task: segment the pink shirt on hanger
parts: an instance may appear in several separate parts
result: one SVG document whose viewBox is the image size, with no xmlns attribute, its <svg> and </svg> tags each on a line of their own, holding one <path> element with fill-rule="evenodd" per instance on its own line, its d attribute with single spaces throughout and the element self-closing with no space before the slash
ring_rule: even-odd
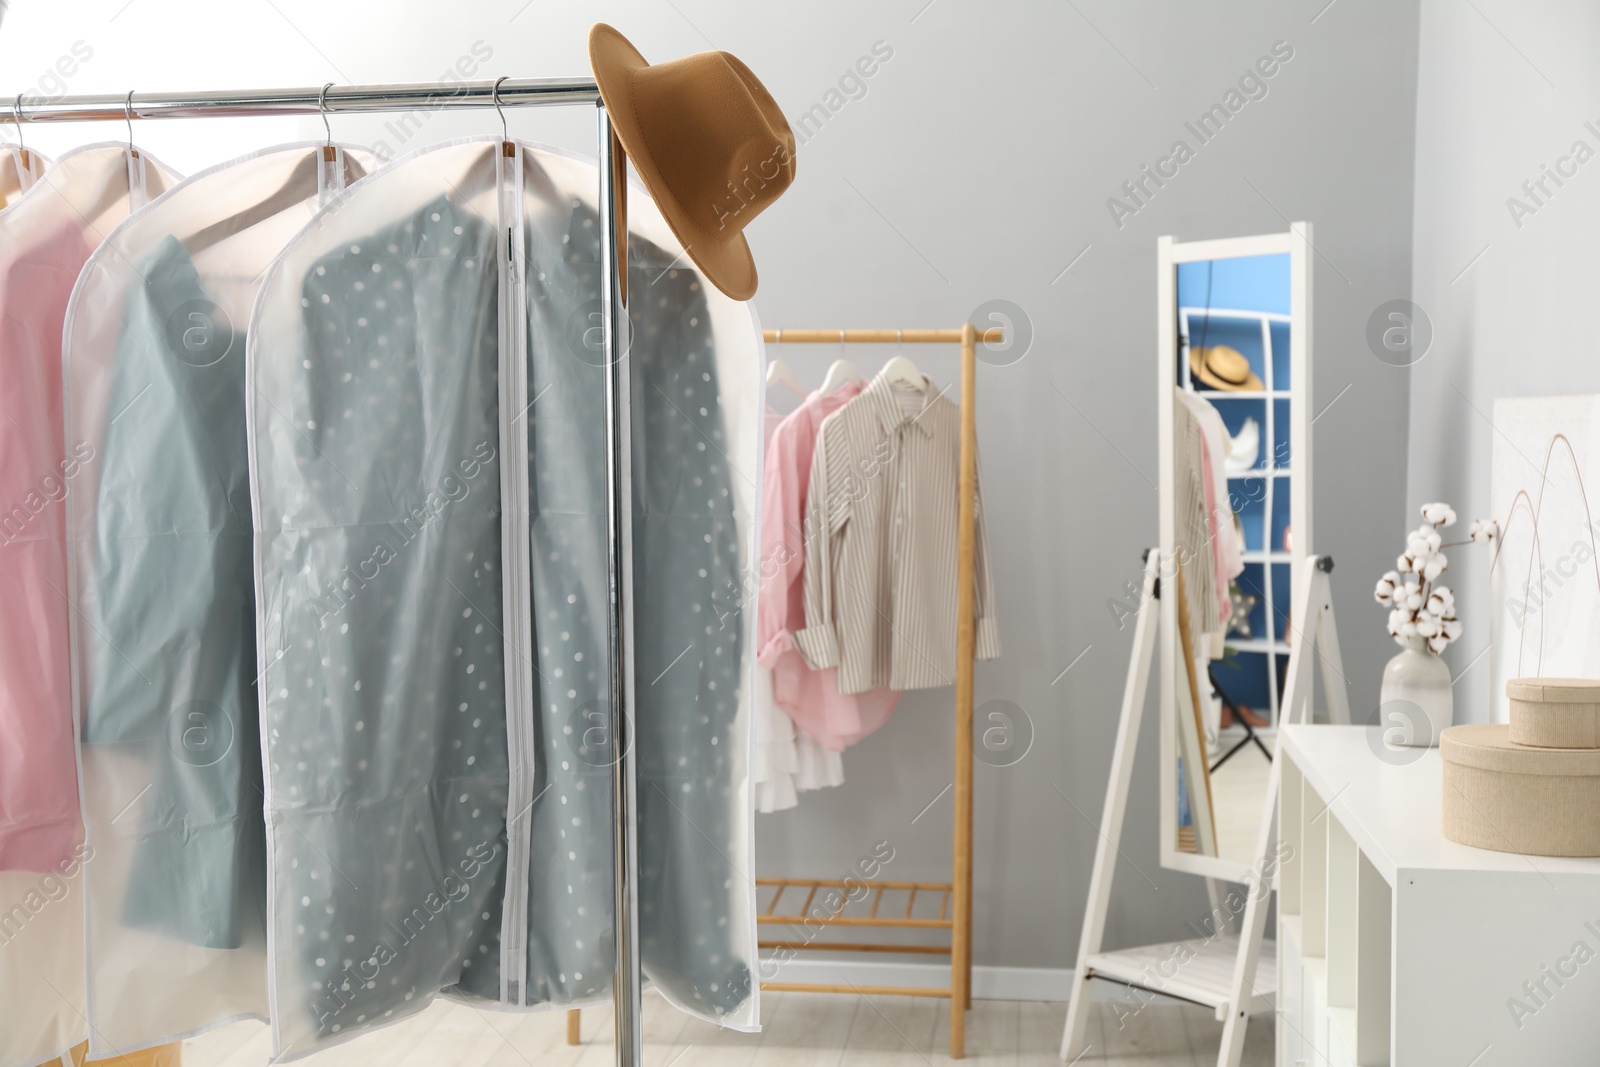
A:
<svg viewBox="0 0 1600 1067">
<path fill-rule="evenodd" d="M 93 453 L 87 444 L 64 445 L 60 343 L 66 307 L 79 272 L 91 251 L 76 221 L 66 221 L 33 247 L 0 254 L 0 455 L 0 622 L 0 870 L 50 872 L 71 852 L 79 836 L 79 804 L 69 676 L 69 634 L 64 499 Z"/>
<path fill-rule="evenodd" d="M 898 691 L 880 688 L 849 696 L 839 695 L 836 667 L 812 671 L 794 643 L 793 634 L 805 626 L 802 573 L 805 554 L 803 518 L 813 454 L 821 421 L 862 392 L 862 383 L 851 382 L 825 396 L 815 391 L 775 429 L 766 453 L 760 528 L 760 594 L 757 623 L 758 663 L 771 670 L 775 701 L 805 733 L 830 749 L 840 751 L 878 729 L 886 721 L 901 697 Z"/>
</svg>

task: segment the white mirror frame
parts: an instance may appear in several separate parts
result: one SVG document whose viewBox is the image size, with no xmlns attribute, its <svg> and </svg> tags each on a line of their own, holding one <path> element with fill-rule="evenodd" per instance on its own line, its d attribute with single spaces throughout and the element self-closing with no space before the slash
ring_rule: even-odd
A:
<svg viewBox="0 0 1600 1067">
<path fill-rule="evenodd" d="M 1306 560 L 1314 551 L 1311 518 L 1312 325 L 1311 288 L 1311 223 L 1295 221 L 1285 233 L 1180 243 L 1172 235 L 1158 238 L 1157 307 L 1160 543 L 1162 588 L 1160 603 L 1159 709 L 1160 729 L 1160 862 L 1163 867 L 1232 882 L 1245 882 L 1252 862 L 1185 852 L 1177 848 L 1178 755 L 1199 740 L 1181 737 L 1176 727 L 1178 703 L 1187 701 L 1186 681 L 1179 678 L 1182 655 L 1177 626 L 1173 557 L 1176 529 L 1173 489 L 1175 475 L 1173 426 L 1174 404 L 1173 387 L 1178 381 L 1177 265 L 1184 263 L 1288 253 L 1290 260 L 1290 386 L 1289 409 L 1291 462 L 1289 522 L 1294 536 L 1289 578 L 1291 592 L 1302 588 Z"/>
</svg>

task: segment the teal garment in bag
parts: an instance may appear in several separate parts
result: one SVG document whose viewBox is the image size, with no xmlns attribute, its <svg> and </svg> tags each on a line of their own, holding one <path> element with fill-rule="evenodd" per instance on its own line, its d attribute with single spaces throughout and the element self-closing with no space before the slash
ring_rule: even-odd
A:
<svg viewBox="0 0 1600 1067">
<path fill-rule="evenodd" d="M 291 1057 L 360 1027 L 416 1011 L 438 990 L 474 982 L 496 999 L 506 843 L 507 743 L 502 624 L 500 469 L 496 379 L 499 310 L 492 227 L 441 197 L 316 259 L 296 282 L 301 324 L 292 395 L 257 413 L 257 432 L 279 433 L 292 456 L 295 485 L 280 528 L 263 542 L 264 673 L 274 864 L 280 910 L 273 965 L 292 990 L 308 990 L 285 1025 L 312 1024 L 284 1042 Z"/>
<path fill-rule="evenodd" d="M 251 565 L 252 525 L 244 415 L 244 336 L 223 324 L 183 245 L 170 235 L 138 269 L 144 281 L 128 293 L 99 465 L 95 633 L 101 653 L 93 664 L 81 741 L 87 746 L 114 746 L 151 765 L 151 789 L 115 825 L 136 824 L 138 839 L 125 899 L 124 923 L 209 948 L 231 949 L 264 934 L 265 858 L 260 761 L 252 662 L 255 600 Z"/>
<path fill-rule="evenodd" d="M 484 139 L 426 148 L 354 187 L 294 240 L 264 281 L 251 324 L 251 443 L 260 621 L 258 644 L 266 766 L 275 1055 L 290 1059 L 416 1012 L 438 993 L 510 1008 L 587 1003 L 609 995 L 613 951 L 608 644 L 608 507 L 603 356 L 596 350 L 599 280 L 594 164 L 548 150 Z M 751 660 L 744 599 L 753 562 L 755 485 L 738 472 L 760 470 L 759 336 L 748 310 L 709 289 L 644 199 L 629 217 L 646 228 L 629 242 L 633 273 L 634 659 L 639 760 L 640 949 L 645 976 L 679 1009 L 735 1027 L 754 1025 L 756 955 L 744 720 Z"/>
</svg>

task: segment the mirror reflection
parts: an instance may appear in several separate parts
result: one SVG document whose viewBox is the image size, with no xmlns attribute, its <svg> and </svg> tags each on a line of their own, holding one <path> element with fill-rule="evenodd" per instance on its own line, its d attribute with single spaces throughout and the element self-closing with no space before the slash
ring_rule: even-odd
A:
<svg viewBox="0 0 1600 1067">
<path fill-rule="evenodd" d="M 1166 576 L 1175 590 L 1177 629 L 1171 707 L 1177 740 L 1176 851 L 1248 864 L 1258 846 L 1280 700 L 1289 658 L 1291 569 L 1294 556 L 1293 502 L 1303 489 L 1301 473 L 1293 468 L 1290 440 L 1297 395 L 1290 357 L 1292 329 L 1290 255 L 1281 253 L 1177 263 L 1176 269 L 1176 391 L 1172 409 L 1174 541 L 1164 554 Z"/>
</svg>

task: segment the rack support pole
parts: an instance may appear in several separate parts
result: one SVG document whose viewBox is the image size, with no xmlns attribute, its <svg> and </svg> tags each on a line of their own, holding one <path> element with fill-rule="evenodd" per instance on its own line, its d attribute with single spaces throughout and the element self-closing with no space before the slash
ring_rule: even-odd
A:
<svg viewBox="0 0 1600 1067">
<path fill-rule="evenodd" d="M 609 638 L 611 675 L 608 728 L 613 743 L 612 770 L 615 953 L 613 981 L 616 1062 L 619 1067 L 638 1067 L 642 1064 L 641 973 L 638 920 L 637 759 L 633 715 L 632 625 L 631 406 L 627 300 L 626 156 L 604 105 L 598 106 L 601 301 L 607 434 Z"/>
<path fill-rule="evenodd" d="M 952 963 L 949 1054 L 952 1059 L 964 1059 L 965 1013 L 971 1002 L 971 928 L 972 924 L 974 663 L 976 639 L 975 596 L 976 433 L 975 428 L 975 353 L 977 332 L 969 322 L 961 330 L 962 351 L 958 513 L 957 658 L 955 743 L 954 836 Z"/>
</svg>

